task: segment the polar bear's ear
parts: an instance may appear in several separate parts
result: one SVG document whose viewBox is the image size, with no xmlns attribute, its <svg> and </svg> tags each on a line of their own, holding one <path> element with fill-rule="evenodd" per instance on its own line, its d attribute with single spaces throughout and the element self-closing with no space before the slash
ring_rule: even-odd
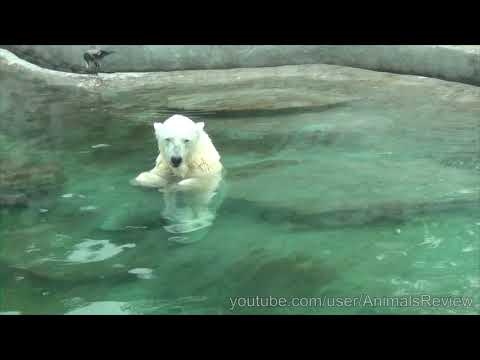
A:
<svg viewBox="0 0 480 360">
<path fill-rule="evenodd" d="M 163 126 L 164 125 L 160 122 L 156 122 L 155 124 L 154 122 L 154 126 L 155 134 L 159 135 L 161 133 Z"/>
<path fill-rule="evenodd" d="M 202 131 L 204 129 L 205 123 L 203 122 L 197 122 L 196 124 L 197 130 Z"/>
</svg>

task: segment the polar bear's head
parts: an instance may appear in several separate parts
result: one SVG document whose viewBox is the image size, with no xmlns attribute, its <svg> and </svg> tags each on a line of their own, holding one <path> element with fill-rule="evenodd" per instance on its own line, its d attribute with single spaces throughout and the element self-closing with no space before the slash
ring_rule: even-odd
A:
<svg viewBox="0 0 480 360">
<path fill-rule="evenodd" d="M 173 115 L 162 124 L 161 122 L 154 123 L 155 134 L 157 139 L 160 152 L 167 163 L 174 168 L 177 168 L 188 162 L 203 132 L 204 126 L 203 122 L 196 123 L 187 117 L 180 115 Z"/>
</svg>

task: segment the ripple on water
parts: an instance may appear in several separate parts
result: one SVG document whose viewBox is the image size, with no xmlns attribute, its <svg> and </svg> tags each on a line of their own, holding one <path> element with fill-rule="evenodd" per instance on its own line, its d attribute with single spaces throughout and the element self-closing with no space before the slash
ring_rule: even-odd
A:
<svg viewBox="0 0 480 360">
<path fill-rule="evenodd" d="M 441 238 L 436 237 L 433 235 L 429 233 L 428 228 L 424 236 L 424 241 L 418 244 L 421 245 L 429 245 L 429 248 L 437 248 L 443 241 L 443 239 Z"/>
<path fill-rule="evenodd" d="M 86 198 L 86 196 L 82 194 L 67 193 L 60 196 L 63 198 L 75 198 L 73 197 L 84 198 L 82 199 Z"/>
<path fill-rule="evenodd" d="M 95 144 L 97 145 L 92 145 L 91 148 L 93 149 L 102 148 L 109 147 L 112 145 L 106 144 Z"/>
<path fill-rule="evenodd" d="M 376 258 L 378 261 L 382 261 L 385 257 L 385 254 L 379 254 L 381 255 L 377 255 Z"/>
<path fill-rule="evenodd" d="M 128 273 L 137 275 L 138 278 L 143 279 L 152 279 L 153 277 L 153 270 L 148 268 L 136 268 L 128 271 Z"/>
<path fill-rule="evenodd" d="M 100 302 L 94 302 L 66 313 L 66 315 L 128 315 L 133 314 L 130 308 L 130 304 L 125 302 L 109 301 L 104 301 Z"/>
<path fill-rule="evenodd" d="M 89 206 L 84 206 L 80 207 L 79 211 L 80 210 L 82 212 L 89 212 L 94 211 L 98 209 L 97 207 L 92 205 L 87 205 Z"/>
<path fill-rule="evenodd" d="M 110 258 L 115 256 L 122 252 L 126 248 L 132 248 L 136 246 L 135 244 L 127 244 L 119 246 L 113 244 L 108 240 L 103 240 L 85 239 L 85 241 L 79 244 L 75 245 L 74 249 L 67 258 L 68 261 L 75 262 L 84 263 L 102 261 Z"/>
<path fill-rule="evenodd" d="M 475 250 L 475 247 L 471 245 L 469 245 L 467 246 L 460 251 L 464 252 L 471 252 Z"/>
<path fill-rule="evenodd" d="M 480 277 L 473 277 L 469 276 L 471 277 L 467 277 L 467 281 L 468 281 L 470 287 L 475 288 L 480 288 Z"/>
<path fill-rule="evenodd" d="M 146 226 L 125 226 L 124 230 L 145 230 L 149 228 Z"/>
</svg>

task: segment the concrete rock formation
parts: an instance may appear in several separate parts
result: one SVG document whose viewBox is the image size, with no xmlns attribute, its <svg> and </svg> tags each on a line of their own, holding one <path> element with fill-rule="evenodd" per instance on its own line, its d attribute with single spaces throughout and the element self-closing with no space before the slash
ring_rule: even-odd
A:
<svg viewBox="0 0 480 360">
<path fill-rule="evenodd" d="M 393 46 L 389 45 L 347 46 L 341 45 L 180 45 L 98 45 L 97 47 L 107 51 L 115 51 L 118 56 L 105 58 L 102 64 L 102 72 L 141 72 L 210 69 L 219 69 L 280 66 L 285 65 L 315 64 L 319 63 L 354 67 L 395 73 L 419 75 L 472 84 L 480 84 L 480 46 L 420 45 Z M 86 72 L 83 55 L 87 51 L 91 51 L 93 46 L 89 45 L 0 45 L 26 60 L 49 69 L 82 73 Z"/>
</svg>

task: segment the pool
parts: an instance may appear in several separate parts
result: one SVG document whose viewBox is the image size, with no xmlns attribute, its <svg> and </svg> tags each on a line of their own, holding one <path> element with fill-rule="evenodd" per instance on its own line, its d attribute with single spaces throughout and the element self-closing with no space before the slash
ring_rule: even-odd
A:
<svg viewBox="0 0 480 360">
<path fill-rule="evenodd" d="M 3 200 L 0 210 L 0 314 L 478 314 L 480 297 L 478 196 L 480 163 L 478 135 L 480 107 L 473 102 L 460 102 L 462 96 L 479 93 L 475 87 L 443 82 L 442 95 L 429 86 L 402 87 L 402 79 L 420 83 L 434 80 L 398 76 L 398 82 L 381 90 L 381 96 L 361 96 L 329 105 L 263 110 L 174 109 L 150 103 L 154 93 L 144 92 L 105 97 L 4 76 L 0 105 L 0 194 Z M 196 233 L 196 242 L 182 245 L 171 241 L 162 216 L 162 196 L 158 191 L 130 186 L 129 181 L 140 172 L 151 168 L 157 155 L 152 123 L 179 112 L 205 124 L 226 168 L 225 188 L 213 225 Z M 335 97 L 335 86 L 348 88 L 348 82 L 330 86 Z"/>
</svg>

